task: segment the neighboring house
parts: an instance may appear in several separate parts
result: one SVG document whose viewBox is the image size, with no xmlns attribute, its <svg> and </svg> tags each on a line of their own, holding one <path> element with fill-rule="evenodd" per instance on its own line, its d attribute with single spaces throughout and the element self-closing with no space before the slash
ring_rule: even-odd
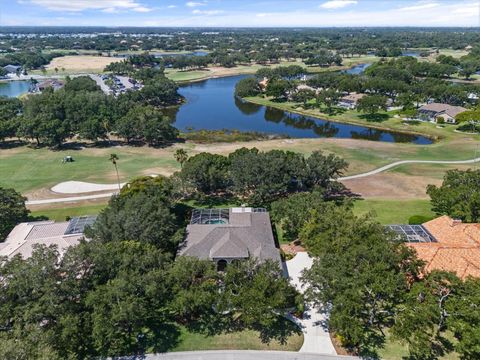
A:
<svg viewBox="0 0 480 360">
<path fill-rule="evenodd" d="M 473 103 L 474 103 L 478 102 L 479 98 L 478 94 L 472 92 L 468 94 L 468 100 Z"/>
<path fill-rule="evenodd" d="M 34 245 L 46 245 L 44 246 L 56 245 L 60 255 L 63 255 L 68 247 L 78 244 L 83 237 L 83 233 L 86 226 L 92 225 L 97 220 L 95 216 L 74 217 L 69 221 L 62 222 L 46 221 L 41 221 L 22 223 L 18 224 L 10 233 L 4 243 L 0 243 L 0 257 L 5 256 L 9 258 L 19 254 L 24 258 L 30 257 L 34 249 Z"/>
<path fill-rule="evenodd" d="M 8 73 L 12 73 L 14 74 L 21 70 L 21 66 L 13 65 L 10 64 L 3 67 L 3 69 Z"/>
<path fill-rule="evenodd" d="M 441 270 L 455 272 L 460 278 L 464 279 L 469 276 L 480 277 L 480 224 L 474 223 L 463 223 L 459 220 L 455 220 L 447 216 L 442 216 L 420 225 L 391 225 L 389 228 L 401 235 L 406 239 L 408 246 L 416 250 L 417 256 L 426 262 L 426 271 Z"/>
<path fill-rule="evenodd" d="M 417 116 L 419 120 L 437 122 L 439 118 L 443 119 L 445 123 L 450 123 L 454 124 L 456 121 L 455 116 L 467 110 L 466 108 L 459 106 L 453 106 L 448 104 L 438 103 L 429 103 L 419 108 L 418 111 Z"/>
<path fill-rule="evenodd" d="M 49 87 L 52 87 L 54 91 L 61 89 L 64 85 L 64 82 L 60 80 L 54 79 L 48 79 L 37 84 L 37 88 L 40 92 L 44 90 Z"/>
<path fill-rule="evenodd" d="M 343 108 L 352 110 L 356 108 L 360 99 L 366 96 L 366 94 L 352 93 L 350 94 L 345 96 L 341 98 L 337 105 L 338 106 Z"/>
<path fill-rule="evenodd" d="M 272 228 L 268 212 L 262 208 L 252 208 L 242 207 L 227 209 L 197 209 L 193 211 L 191 221 L 187 228 L 186 238 L 179 248 L 179 255 L 196 257 L 200 259 L 215 261 L 217 268 L 221 272 L 231 261 L 251 258 L 255 258 L 260 261 L 271 260 L 276 261 L 281 266 L 280 253 L 273 236 Z"/>
</svg>

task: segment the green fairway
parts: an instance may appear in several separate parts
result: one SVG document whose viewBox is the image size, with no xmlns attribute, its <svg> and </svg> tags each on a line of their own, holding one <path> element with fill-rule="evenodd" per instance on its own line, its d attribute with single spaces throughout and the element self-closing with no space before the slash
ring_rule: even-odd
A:
<svg viewBox="0 0 480 360">
<path fill-rule="evenodd" d="M 22 147 L 16 149 L 0 151 L 0 187 L 12 187 L 23 193 L 29 191 L 41 188 L 48 188 L 62 181 L 74 180 L 103 183 L 112 183 L 116 182 L 115 170 L 109 160 L 110 153 L 116 153 L 119 157 L 119 173 L 122 181 L 129 180 L 132 176 L 145 175 L 166 169 L 174 170 L 178 166 L 172 155 L 156 156 L 156 152 L 163 152 L 155 149 L 130 147 L 114 148 L 99 148 L 79 150 L 63 150 L 53 151 L 45 148 L 39 149 L 32 149 L 28 147 Z M 76 160 L 72 163 L 62 163 L 62 159 L 67 155 L 71 155 Z"/>
<path fill-rule="evenodd" d="M 385 225 L 390 224 L 408 224 L 409 218 L 416 215 L 420 215 L 429 218 L 435 217 L 435 214 L 431 210 L 431 205 L 429 200 L 376 200 L 368 199 L 366 200 L 361 200 L 355 201 L 354 212 L 358 215 L 363 215 L 372 211 L 375 213 L 377 219 L 380 223 Z"/>
<path fill-rule="evenodd" d="M 60 221 L 65 221 L 67 217 L 72 217 L 90 215 L 97 215 L 100 211 L 106 207 L 106 204 L 96 204 L 92 205 L 86 205 L 70 207 L 59 207 L 50 209 L 34 210 L 31 213 L 32 216 L 37 217 L 46 217 L 51 220 Z"/>
</svg>

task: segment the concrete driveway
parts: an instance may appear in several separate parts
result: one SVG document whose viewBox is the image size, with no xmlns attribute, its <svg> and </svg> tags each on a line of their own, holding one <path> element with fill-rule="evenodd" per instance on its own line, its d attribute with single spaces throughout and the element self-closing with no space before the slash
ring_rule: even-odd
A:
<svg viewBox="0 0 480 360">
<path fill-rule="evenodd" d="M 288 318 L 300 326 L 304 335 L 304 343 L 300 351 L 302 353 L 310 353 L 336 355 L 336 352 L 331 341 L 328 331 L 322 326 L 327 318 L 324 315 L 319 313 L 307 304 L 303 319 L 301 320 L 291 316 Z M 292 283 L 299 291 L 303 292 L 303 287 L 300 280 L 303 270 L 310 268 L 312 266 L 313 260 L 306 252 L 299 252 L 294 258 L 286 262 L 285 264 Z"/>
</svg>

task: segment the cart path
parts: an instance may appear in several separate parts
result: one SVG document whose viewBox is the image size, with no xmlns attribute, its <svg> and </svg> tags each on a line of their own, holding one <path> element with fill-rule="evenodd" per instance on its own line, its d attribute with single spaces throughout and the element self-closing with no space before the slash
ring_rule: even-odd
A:
<svg viewBox="0 0 480 360">
<path fill-rule="evenodd" d="M 354 179 L 366 177 L 381 173 L 395 167 L 406 164 L 466 164 L 480 162 L 480 157 L 468 160 L 453 160 L 449 161 L 439 160 L 404 160 L 395 162 L 373 170 L 368 172 L 358 174 L 344 177 L 340 177 L 336 179 L 341 181 Z"/>
<path fill-rule="evenodd" d="M 409 164 L 471 164 L 480 162 L 480 157 L 467 160 L 405 160 L 394 162 L 376 169 L 367 172 L 349 176 L 340 177 L 336 180 L 343 181 L 366 177 L 378 174 L 398 166 Z M 30 200 L 26 201 L 26 205 L 39 205 L 57 203 L 65 203 L 86 200 L 90 200 L 106 198 L 110 197 L 117 192 L 108 192 L 108 193 L 89 195 L 47 199 L 35 200 Z M 111 186 L 117 186 L 116 184 Z"/>
</svg>

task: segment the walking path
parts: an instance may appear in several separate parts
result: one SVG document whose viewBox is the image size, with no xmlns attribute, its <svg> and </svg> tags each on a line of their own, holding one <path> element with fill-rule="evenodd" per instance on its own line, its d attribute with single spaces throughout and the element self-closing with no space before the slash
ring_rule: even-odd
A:
<svg viewBox="0 0 480 360">
<path fill-rule="evenodd" d="M 480 162 L 480 157 L 468 160 L 408 160 L 398 161 L 373 170 L 371 171 L 359 174 L 337 178 L 341 181 L 366 177 L 378 174 L 395 167 L 406 164 L 468 164 Z M 108 192 L 110 193 L 101 194 L 80 196 L 63 198 L 58 198 L 26 201 L 26 205 L 35 205 L 70 202 L 77 201 L 99 199 L 112 196 L 116 192 Z M 109 186 L 111 185 L 101 185 L 104 186 Z M 115 184 L 110 186 L 115 187 Z"/>
<path fill-rule="evenodd" d="M 336 355 L 335 349 L 331 341 L 328 330 L 323 326 L 327 318 L 323 314 L 319 314 L 315 309 L 307 305 L 306 310 L 304 313 L 303 319 L 298 319 L 292 316 L 287 317 L 301 328 L 304 335 L 304 342 L 299 352 L 302 353 L 310 353 Z M 294 258 L 286 262 L 286 267 L 292 283 L 299 291 L 303 292 L 303 285 L 300 280 L 303 270 L 308 269 L 313 265 L 313 259 L 305 252 L 298 252 Z"/>
<path fill-rule="evenodd" d="M 384 166 L 371 171 L 355 175 L 343 177 L 338 178 L 338 180 L 349 180 L 359 178 L 366 177 L 377 174 L 398 166 L 406 164 L 466 164 L 480 162 L 480 157 L 475 159 L 465 160 L 454 160 L 450 161 L 434 160 L 408 160 L 398 161 Z"/>
</svg>

